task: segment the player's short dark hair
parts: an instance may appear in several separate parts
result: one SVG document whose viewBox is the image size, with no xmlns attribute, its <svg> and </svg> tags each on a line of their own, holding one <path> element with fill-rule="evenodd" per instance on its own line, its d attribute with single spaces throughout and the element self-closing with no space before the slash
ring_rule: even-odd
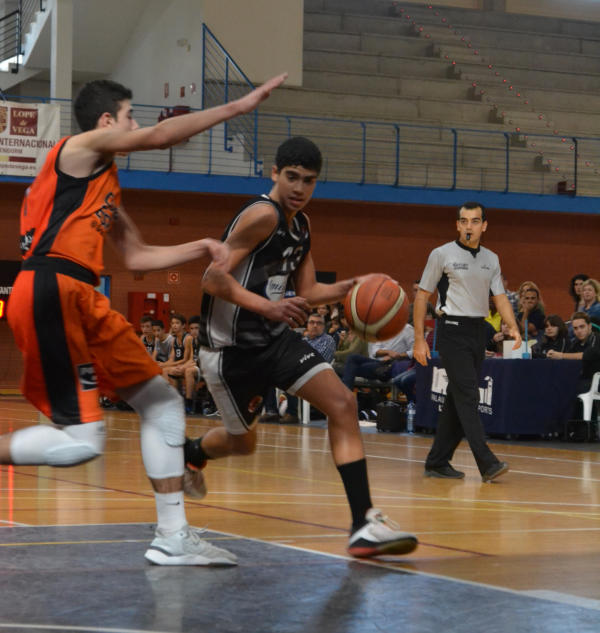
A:
<svg viewBox="0 0 600 633">
<path fill-rule="evenodd" d="M 141 317 L 140 322 L 141 323 L 146 323 L 148 322 L 153 323 L 153 320 L 151 316 L 149 315 L 145 315 Z"/>
<path fill-rule="evenodd" d="M 475 201 L 468 201 L 463 204 L 458 208 L 457 213 L 457 220 L 460 220 L 460 213 L 463 208 L 469 210 L 475 209 L 477 208 L 481 208 L 482 216 L 482 221 L 486 221 L 486 210 L 483 204 L 479 202 Z"/>
<path fill-rule="evenodd" d="M 188 325 L 196 324 L 200 324 L 201 320 L 201 317 L 198 315 L 194 315 L 189 318 Z"/>
<path fill-rule="evenodd" d="M 186 319 L 182 314 L 176 313 L 172 313 L 170 316 L 170 320 L 171 322 L 174 318 L 175 319 L 180 321 L 182 325 L 185 325 L 186 323 Z"/>
<path fill-rule="evenodd" d="M 571 322 L 572 322 L 577 319 L 581 319 L 585 321 L 587 324 L 591 324 L 591 319 L 588 313 L 582 311 L 578 311 L 573 314 L 571 318 Z"/>
<path fill-rule="evenodd" d="M 120 103 L 125 100 L 133 98 L 131 90 L 116 82 L 109 80 L 95 80 L 85 84 L 76 98 L 74 104 L 74 111 L 75 117 L 79 126 L 83 132 L 91 130 L 95 128 L 100 117 L 106 112 L 115 118 L 120 107 Z"/>
<path fill-rule="evenodd" d="M 165 326 L 163 321 L 159 319 L 157 319 L 152 321 L 152 326 L 155 326 L 160 327 L 165 330 Z"/>
<path fill-rule="evenodd" d="M 297 136 L 288 139 L 280 145 L 276 153 L 275 162 L 278 171 L 290 166 L 301 166 L 309 170 L 314 170 L 319 174 L 322 167 L 322 155 L 317 145 L 306 137 Z"/>
</svg>

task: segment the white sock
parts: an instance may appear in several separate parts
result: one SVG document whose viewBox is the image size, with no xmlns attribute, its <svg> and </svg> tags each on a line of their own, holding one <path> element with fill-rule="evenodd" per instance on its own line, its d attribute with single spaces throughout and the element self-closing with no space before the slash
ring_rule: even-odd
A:
<svg viewBox="0 0 600 633">
<path fill-rule="evenodd" d="M 176 532 L 187 524 L 184 505 L 184 496 L 183 491 L 168 493 L 161 493 L 155 492 L 155 496 L 157 512 L 158 527 L 162 532 L 167 534 Z"/>
</svg>

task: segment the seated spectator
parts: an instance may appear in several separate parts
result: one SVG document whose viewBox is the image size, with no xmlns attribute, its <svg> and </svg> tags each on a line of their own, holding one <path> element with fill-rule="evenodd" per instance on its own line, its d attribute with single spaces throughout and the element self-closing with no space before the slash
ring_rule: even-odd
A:
<svg viewBox="0 0 600 633">
<path fill-rule="evenodd" d="M 305 339 L 323 358 L 326 362 L 330 363 L 334 360 L 335 346 L 333 338 L 325 332 L 325 321 L 322 315 L 318 313 L 314 313 L 309 316 L 307 323 L 307 335 Z M 287 398 L 287 411 L 281 418 L 281 423 L 298 423 L 298 398 L 290 394 L 286 394 Z"/>
<path fill-rule="evenodd" d="M 591 278 L 583 282 L 581 292 L 583 304 L 581 311 L 587 313 L 593 323 L 600 324 L 600 283 L 596 280 Z"/>
<path fill-rule="evenodd" d="M 496 334 L 500 332 L 502 320 L 500 313 L 498 312 L 492 299 L 490 296 L 489 301 L 489 308 L 488 317 L 485 318 L 486 342 L 486 351 L 496 350 L 496 344 L 494 338 Z"/>
<path fill-rule="evenodd" d="M 173 337 L 165 331 L 165 327 L 162 320 L 154 320 L 152 323 L 152 328 L 155 339 L 155 344 L 153 353 L 153 357 L 160 367 L 163 367 L 166 362 L 168 361 L 173 343 Z"/>
<path fill-rule="evenodd" d="M 155 343 L 155 338 L 152 327 L 153 321 L 152 317 L 148 315 L 143 315 L 140 321 L 140 328 L 142 333 L 140 338 L 146 349 L 151 356 L 153 355 Z"/>
<path fill-rule="evenodd" d="M 565 352 L 570 345 L 567 327 L 560 316 L 553 314 L 546 317 L 544 323 L 544 334 L 537 343 L 533 346 L 531 351 L 533 358 L 546 358 L 549 351 Z"/>
<path fill-rule="evenodd" d="M 588 314 L 584 312 L 577 312 L 573 314 L 571 321 L 575 339 L 571 344 L 566 352 L 561 352 L 550 349 L 547 353 L 547 357 L 555 359 L 578 359 L 582 360 L 582 369 L 580 379 L 577 386 L 577 393 L 583 393 L 589 391 L 593 375 L 596 371 L 600 371 L 600 336 L 593 332 L 590 318 Z"/>
<path fill-rule="evenodd" d="M 201 379 L 199 364 L 199 357 L 200 343 L 199 339 L 200 323 L 200 316 L 193 316 L 189 318 L 188 329 L 191 338 L 192 356 L 188 362 L 182 365 L 185 388 L 185 406 L 187 415 L 195 413 L 195 399 Z"/>
<path fill-rule="evenodd" d="M 501 323 L 499 332 L 494 332 L 491 326 L 489 327 L 487 343 L 486 344 L 486 355 L 489 356 L 502 355 L 503 351 L 503 341 L 511 341 L 515 339 L 510 334 L 508 325 L 502 320 Z M 519 323 L 516 323 L 523 334 Z"/>
<path fill-rule="evenodd" d="M 519 311 L 519 293 L 516 291 L 510 291 L 508 288 L 508 281 L 506 276 L 502 273 L 502 280 L 506 295 L 509 300 L 515 316 L 516 317 Z"/>
<path fill-rule="evenodd" d="M 163 366 L 163 377 L 175 387 L 179 388 L 184 379 L 185 365 L 192 359 L 192 343 L 191 338 L 185 330 L 186 320 L 183 315 L 174 313 L 171 317 L 170 323 L 173 342 L 168 361 Z"/>
<path fill-rule="evenodd" d="M 369 357 L 358 355 L 350 355 L 347 360 L 342 378 L 342 382 L 351 390 L 353 390 L 356 376 L 374 380 L 381 380 L 385 381 L 409 368 L 414 342 L 414 327 L 408 323 L 399 334 L 389 340 L 375 343 L 369 343 Z"/>
<path fill-rule="evenodd" d="M 340 335 L 343 330 L 339 316 L 334 316 L 331 320 L 327 329 L 327 334 L 333 337 L 336 348 L 336 350 L 339 345 L 339 339 Z"/>
<path fill-rule="evenodd" d="M 569 293 L 574 301 L 574 312 L 581 311 L 583 307 L 583 303 L 582 292 L 583 282 L 589 279 L 589 275 L 580 273 L 575 275 L 571 280 L 570 283 Z"/>
<path fill-rule="evenodd" d="M 543 307 L 541 303 L 539 289 L 531 282 L 525 282 L 531 284 L 528 287 L 524 288 L 521 294 L 520 305 L 520 310 L 516 317 L 521 330 L 525 333 L 527 325 L 526 335 L 530 338 L 537 338 L 543 332 L 545 316 Z"/>
<path fill-rule="evenodd" d="M 346 361 L 351 355 L 356 355 L 367 356 L 368 352 L 368 346 L 366 341 L 358 336 L 353 330 L 349 329 L 348 324 L 344 316 L 341 317 L 342 328 L 339 334 L 339 340 L 337 348 L 334 354 L 333 367 L 335 372 L 341 377 L 343 373 Z"/>
</svg>

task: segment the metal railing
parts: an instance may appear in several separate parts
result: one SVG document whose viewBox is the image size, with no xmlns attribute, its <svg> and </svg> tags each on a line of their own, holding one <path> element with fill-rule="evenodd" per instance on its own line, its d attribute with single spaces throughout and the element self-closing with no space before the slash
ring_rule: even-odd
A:
<svg viewBox="0 0 600 633">
<path fill-rule="evenodd" d="M 239 98 L 254 88 L 252 83 L 207 26 L 203 23 L 202 103 L 203 109 L 229 102 Z M 257 112 L 252 112 L 224 123 L 223 147 L 225 151 L 232 152 L 234 148 L 234 143 L 238 143 L 254 164 L 254 175 L 262 175 L 262 162 L 258 159 L 256 134 L 257 124 Z"/>
<path fill-rule="evenodd" d="M 21 30 L 20 26 L 21 22 L 21 14 L 18 9 L 7 14 L 0 18 L 0 63 L 16 57 L 15 65 L 12 69 L 15 73 L 18 68 L 18 57 L 21 52 Z"/>
<path fill-rule="evenodd" d="M 21 57 L 24 53 L 23 46 L 24 37 L 28 29 L 39 11 L 46 11 L 46 0 L 19 0 L 17 8 L 0 18 L 0 63 L 5 62 L 10 62 L 12 72 L 17 73 L 21 61 Z"/>
<path fill-rule="evenodd" d="M 171 153 L 165 150 L 135 152 L 118 161 L 120 169 L 156 172 L 257 177 L 256 163 L 272 164 L 278 145 L 290 136 L 303 135 L 312 138 L 322 150 L 324 161 L 320 181 L 445 190 L 463 189 L 511 193 L 555 194 L 559 185 L 563 193 L 600 197 L 600 137 L 559 137 L 555 135 L 522 132 L 518 134 L 503 131 L 329 118 L 258 113 L 254 118 L 257 127 L 249 135 L 256 144 L 256 151 L 249 152 L 230 127 L 222 124 L 173 148 Z M 71 100 L 38 99 L 47 102 L 53 101 L 61 103 L 61 136 L 77 132 L 71 113 Z M 136 119 L 141 126 L 155 125 L 162 106 L 135 104 Z M 32 101 L 34 99 L 7 96 L 8 99 Z"/>
</svg>

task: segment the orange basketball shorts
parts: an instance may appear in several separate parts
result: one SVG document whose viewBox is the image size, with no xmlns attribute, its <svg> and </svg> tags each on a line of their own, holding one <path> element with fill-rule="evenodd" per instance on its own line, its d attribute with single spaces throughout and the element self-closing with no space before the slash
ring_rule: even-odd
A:
<svg viewBox="0 0 600 633">
<path fill-rule="evenodd" d="M 133 326 L 119 313 L 111 309 L 108 299 L 94 289 L 92 285 L 63 274 L 45 270 L 23 270 L 19 274 L 13 287 L 7 313 L 8 321 L 24 358 L 23 395 L 37 408 L 56 423 L 63 425 L 102 420 L 102 414 L 99 405 L 99 394 L 111 395 L 119 389 L 141 383 L 161 373 L 160 368 L 151 358 L 135 333 Z"/>
</svg>

